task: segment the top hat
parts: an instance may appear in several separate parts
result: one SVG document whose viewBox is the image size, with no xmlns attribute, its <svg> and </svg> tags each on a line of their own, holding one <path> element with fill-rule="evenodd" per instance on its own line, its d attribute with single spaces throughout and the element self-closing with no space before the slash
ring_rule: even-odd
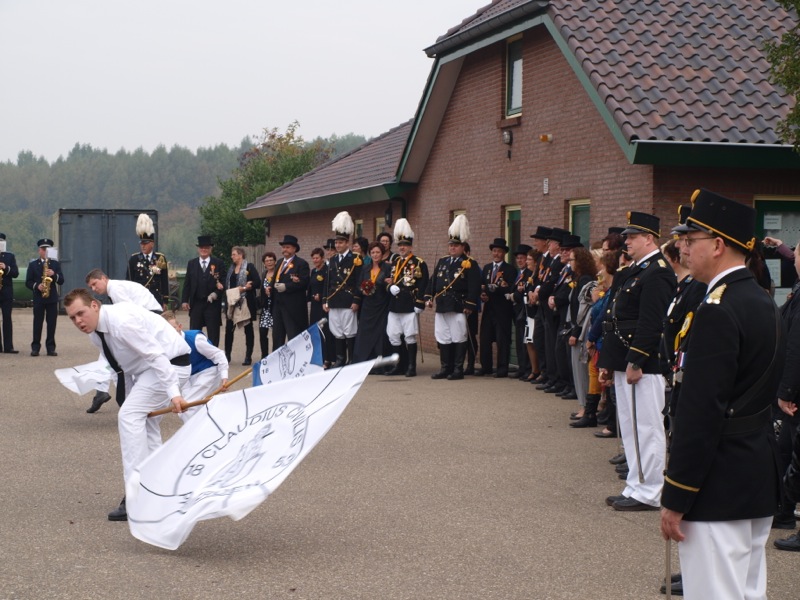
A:
<svg viewBox="0 0 800 600">
<path fill-rule="evenodd" d="M 547 240 L 558 241 L 560 244 L 565 235 L 569 235 L 570 232 L 564 229 L 558 228 L 552 228 L 548 236 L 547 235 Z"/>
<path fill-rule="evenodd" d="M 210 247 L 214 245 L 212 239 L 211 235 L 198 235 L 198 241 L 196 245 L 198 247 Z"/>
<path fill-rule="evenodd" d="M 690 229 L 703 231 L 723 238 L 747 251 L 751 251 L 755 245 L 755 230 L 756 212 L 754 208 L 745 205 L 704 189 L 694 191 L 692 198 L 692 206 L 691 213 L 687 218 L 686 223 Z"/>
<path fill-rule="evenodd" d="M 300 249 L 296 236 L 288 235 L 285 234 L 283 240 L 278 243 L 282 246 L 285 245 L 293 245 L 298 253 Z"/>
<path fill-rule="evenodd" d="M 506 240 L 502 238 L 495 238 L 492 244 L 488 245 L 490 250 L 494 249 L 495 247 L 500 248 L 507 252 L 509 251 Z"/>
<path fill-rule="evenodd" d="M 0 233 L 0 240 L 6 240 L 7 238 L 6 239 L 6 234 L 2 233 Z"/>
<path fill-rule="evenodd" d="M 581 241 L 580 236 L 568 234 L 563 237 L 561 244 L 560 244 L 562 248 L 567 248 L 571 249 L 573 248 L 584 247 Z"/>
<path fill-rule="evenodd" d="M 654 235 L 656 238 L 660 237 L 660 219 L 655 215 L 639 212 L 628 211 L 627 215 L 628 221 L 627 227 L 621 232 L 623 235 L 647 233 Z"/>
<path fill-rule="evenodd" d="M 616 234 L 620 236 L 623 232 L 625 228 L 621 227 L 609 227 L 608 230 L 608 235 Z"/>
<path fill-rule="evenodd" d="M 335 240 L 332 238 L 328 238 L 324 246 L 322 247 L 325 249 L 335 249 Z"/>
<path fill-rule="evenodd" d="M 516 256 L 521 254 L 526 255 L 531 249 L 532 251 L 532 247 L 526 244 L 519 244 L 513 254 Z"/>
<path fill-rule="evenodd" d="M 40 248 L 54 247 L 54 242 L 51 240 L 47 238 L 43 238 L 43 239 L 38 240 L 37 245 Z"/>
<path fill-rule="evenodd" d="M 686 225 L 686 221 L 691 212 L 692 208 L 691 205 L 680 205 L 678 208 L 679 223 L 670 231 L 674 235 L 679 235 L 684 234 L 688 232 L 690 228 Z"/>
<path fill-rule="evenodd" d="M 529 237 L 532 238 L 542 240 L 547 240 L 549 235 L 552 233 L 552 229 L 547 227 L 541 226 L 537 226 L 536 232 Z"/>
</svg>

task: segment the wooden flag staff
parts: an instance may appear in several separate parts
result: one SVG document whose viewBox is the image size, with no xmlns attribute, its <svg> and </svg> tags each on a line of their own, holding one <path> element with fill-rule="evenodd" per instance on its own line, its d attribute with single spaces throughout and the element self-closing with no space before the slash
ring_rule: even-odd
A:
<svg viewBox="0 0 800 600">
<path fill-rule="evenodd" d="M 221 386 L 216 390 L 206 397 L 202 399 L 188 403 L 183 402 L 181 406 L 182 412 L 189 408 L 190 408 L 208 403 L 214 396 L 229 389 L 235 383 L 252 373 L 252 366 L 234 378 L 229 380 L 225 385 Z M 171 406 L 150 412 L 147 416 L 150 417 L 159 416 L 173 412 L 173 407 Z"/>
</svg>

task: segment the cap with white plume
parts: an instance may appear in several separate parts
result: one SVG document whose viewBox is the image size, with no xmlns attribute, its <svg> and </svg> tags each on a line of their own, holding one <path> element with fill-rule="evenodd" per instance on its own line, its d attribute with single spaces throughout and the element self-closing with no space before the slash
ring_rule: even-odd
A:
<svg viewBox="0 0 800 600">
<path fill-rule="evenodd" d="M 153 222 L 150 216 L 142 212 L 138 217 L 136 225 L 136 232 L 141 241 L 149 240 L 152 241 L 155 239 L 155 231 Z"/>
<path fill-rule="evenodd" d="M 342 211 L 336 215 L 332 222 L 332 229 L 337 239 L 349 240 L 355 229 L 353 220 L 347 211 Z"/>
<path fill-rule="evenodd" d="M 449 243 L 462 244 L 468 240 L 470 236 L 470 232 L 468 220 L 464 214 L 458 214 L 455 218 L 448 230 L 448 233 L 450 237 Z"/>
<path fill-rule="evenodd" d="M 404 218 L 397 219 L 394 229 L 394 239 L 397 244 L 402 244 L 413 245 L 414 233 L 410 226 L 409 222 Z"/>
</svg>

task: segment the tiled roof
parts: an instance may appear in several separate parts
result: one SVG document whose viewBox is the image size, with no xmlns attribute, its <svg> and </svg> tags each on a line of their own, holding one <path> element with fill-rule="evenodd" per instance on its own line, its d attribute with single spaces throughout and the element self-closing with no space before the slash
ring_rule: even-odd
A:
<svg viewBox="0 0 800 600">
<path fill-rule="evenodd" d="M 346 154 L 333 159 L 261 197 L 249 205 L 247 209 L 277 205 L 302 199 L 313 198 L 378 186 L 395 182 L 398 165 L 408 138 L 413 119 L 367 142 Z"/>
<path fill-rule="evenodd" d="M 551 0 L 547 12 L 627 140 L 687 141 L 780 144 L 774 129 L 790 110 L 790 97 L 768 81 L 769 65 L 762 49 L 764 41 L 780 35 L 791 25 L 794 19 L 774 0 Z M 492 19 L 501 20 L 502 14 L 528 4 L 532 0 L 495 0 L 441 38 L 437 42 L 460 35 Z"/>
</svg>

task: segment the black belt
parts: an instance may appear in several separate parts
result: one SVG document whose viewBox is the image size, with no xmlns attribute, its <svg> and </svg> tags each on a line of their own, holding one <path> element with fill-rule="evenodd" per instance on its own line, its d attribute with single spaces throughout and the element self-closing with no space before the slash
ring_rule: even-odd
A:
<svg viewBox="0 0 800 600">
<path fill-rule="evenodd" d="M 732 435 L 741 435 L 758 431 L 764 429 L 771 423 L 772 419 L 771 406 L 768 406 L 758 413 L 745 417 L 737 417 L 724 420 L 721 435 L 727 436 Z"/>
<path fill-rule="evenodd" d="M 603 321 L 602 326 L 603 333 L 632 333 L 636 331 L 637 321 Z"/>
<path fill-rule="evenodd" d="M 185 355 L 178 356 L 170 360 L 170 363 L 175 366 L 183 367 L 191 365 L 190 358 L 190 354 L 183 354 Z"/>
</svg>

